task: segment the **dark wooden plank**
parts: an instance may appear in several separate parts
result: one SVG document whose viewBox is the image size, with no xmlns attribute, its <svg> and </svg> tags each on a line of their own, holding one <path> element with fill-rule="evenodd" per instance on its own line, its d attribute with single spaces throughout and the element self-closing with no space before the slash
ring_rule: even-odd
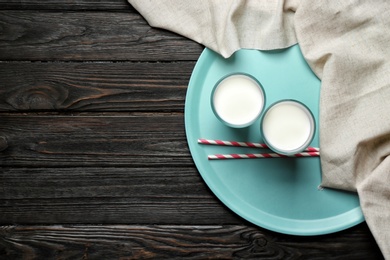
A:
<svg viewBox="0 0 390 260">
<path fill-rule="evenodd" d="M 152 29 L 138 13 L 132 12 L 76 12 L 0 11 L 0 60 L 71 60 L 75 61 L 96 60 L 106 60 L 155 61 L 196 60 L 203 49 L 201 45 L 171 32 L 157 29 Z"/>
<path fill-rule="evenodd" d="M 163 201 L 165 197 L 171 197 L 178 201 L 188 198 L 205 199 L 210 200 L 211 194 L 201 178 L 195 167 L 140 168 L 97 168 L 93 167 L 65 168 L 9 168 L 1 167 L 0 179 L 3 186 L 0 192 L 0 200 L 44 199 L 75 199 L 92 198 L 96 199 L 103 198 L 133 198 L 140 199 L 144 198 L 148 199 L 159 198 Z"/>
<path fill-rule="evenodd" d="M 35 62 L 31 63 L 17 62 L 0 63 L 0 111 L 62 110 L 81 111 L 138 111 L 183 112 L 187 87 L 195 62 L 164 63 L 140 63 L 118 62 L 81 63 Z"/>
<path fill-rule="evenodd" d="M 93 10 L 116 11 L 123 11 L 127 10 L 132 9 L 132 6 L 125 0 L 71 0 L 73 1 L 65 0 L 48 1 L 46 0 L 0 0 L 0 10 L 63 10 Z"/>
<path fill-rule="evenodd" d="M 93 167 L 69 168 L 4 168 L 0 169 L 0 182 L 3 186 L 0 190 L 0 224 L 17 224 L 96 223 L 140 223 L 191 224 L 195 225 L 203 224 L 239 223 L 243 221 L 235 214 L 226 208 L 209 190 L 201 178 L 195 167 L 133 168 L 97 168 Z"/>
<path fill-rule="evenodd" d="M 193 162 L 188 149 L 185 135 L 183 114 L 143 114 L 125 113 L 89 114 L 71 114 L 67 115 L 45 114 L 0 114 L 0 136 L 5 137 L 9 147 L 0 153 L 0 165 L 4 167 L 9 166 L 25 167 L 100 166 L 151 166 L 155 167 L 185 165 L 193 167 Z"/>
<path fill-rule="evenodd" d="M 351 259 L 384 259 L 364 223 L 346 232 L 342 232 L 332 235 L 313 237 L 301 237 L 287 236 L 265 231 L 255 227 L 242 225 L 204 226 L 124 225 L 82 226 L 17 226 L 1 227 L 0 232 L 0 259 L 7 259 Z"/>
</svg>

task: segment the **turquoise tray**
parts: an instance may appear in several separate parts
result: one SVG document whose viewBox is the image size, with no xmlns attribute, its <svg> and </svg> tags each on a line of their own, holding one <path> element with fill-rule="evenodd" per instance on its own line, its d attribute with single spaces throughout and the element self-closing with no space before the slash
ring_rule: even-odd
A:
<svg viewBox="0 0 390 260">
<path fill-rule="evenodd" d="M 235 72 L 244 72 L 254 75 L 262 83 L 266 96 L 266 108 L 275 101 L 282 99 L 296 99 L 306 104 L 313 113 L 317 121 L 317 130 L 311 146 L 318 146 L 318 124 L 320 81 L 313 73 L 302 56 L 299 45 L 278 51 L 240 50 L 227 60 L 206 48 L 201 55 L 195 67 L 188 86 L 185 107 L 185 125 L 188 144 L 193 159 L 203 179 L 215 195 L 230 209 L 245 219 L 261 227 L 281 233 L 297 235 L 319 235 L 335 232 L 348 228 L 364 221 L 357 194 L 319 187 L 321 180 L 320 158 L 292 158 L 209 160 L 206 155 L 218 153 L 240 153 L 261 152 L 252 148 L 223 147 L 198 144 L 197 138 L 258 142 L 262 140 L 260 130 L 260 119 L 248 128 L 240 129 L 233 129 L 224 125 L 214 116 L 210 103 L 210 97 L 213 86 L 222 76 Z"/>
</svg>

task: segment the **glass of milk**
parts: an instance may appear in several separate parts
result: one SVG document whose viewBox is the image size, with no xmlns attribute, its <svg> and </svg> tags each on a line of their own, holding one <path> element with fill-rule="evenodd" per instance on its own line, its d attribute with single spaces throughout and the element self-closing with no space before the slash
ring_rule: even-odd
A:
<svg viewBox="0 0 390 260">
<path fill-rule="evenodd" d="M 218 119 L 228 126 L 236 128 L 241 128 L 246 127 L 254 123 L 260 116 L 263 110 L 265 103 L 265 96 L 263 88 L 256 78 L 248 74 L 242 73 L 234 73 L 226 76 L 219 80 L 212 91 L 211 102 L 212 110 Z"/>
<path fill-rule="evenodd" d="M 313 139 L 315 131 L 315 120 L 310 110 L 303 104 L 295 100 L 281 100 L 271 105 L 264 114 L 261 123 L 261 129 L 263 136 L 264 142 L 268 145 L 270 149 L 277 153 L 287 155 L 291 155 L 302 152 L 307 148 Z"/>
</svg>

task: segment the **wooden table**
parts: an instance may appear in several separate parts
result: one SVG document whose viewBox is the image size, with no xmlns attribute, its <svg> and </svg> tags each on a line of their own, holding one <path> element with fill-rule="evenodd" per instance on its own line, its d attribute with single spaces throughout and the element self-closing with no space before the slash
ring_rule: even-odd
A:
<svg viewBox="0 0 390 260">
<path fill-rule="evenodd" d="M 145 21 L 125 0 L 76 1 L 0 0 L 0 151 L 0 259 L 136 259 L 143 258 L 162 259 L 248 258 L 261 259 L 381 259 L 382 255 L 365 223 L 335 234 L 311 237 L 301 237 L 278 234 L 253 225 L 233 213 L 214 196 L 202 180 L 192 160 L 187 146 L 184 128 L 184 102 L 189 78 L 203 46 L 170 32 L 151 28 Z"/>
</svg>

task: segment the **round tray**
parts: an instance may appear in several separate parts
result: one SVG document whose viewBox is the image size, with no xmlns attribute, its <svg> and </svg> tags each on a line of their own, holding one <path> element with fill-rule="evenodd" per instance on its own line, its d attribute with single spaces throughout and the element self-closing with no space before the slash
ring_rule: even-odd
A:
<svg viewBox="0 0 390 260">
<path fill-rule="evenodd" d="M 256 142 L 261 142 L 260 119 L 249 127 L 242 129 L 233 129 L 222 124 L 214 115 L 210 103 L 210 96 L 214 85 L 223 76 L 236 72 L 248 73 L 256 77 L 263 86 L 266 97 L 265 109 L 274 102 L 283 99 L 295 99 L 305 104 L 312 112 L 317 122 L 316 133 L 310 146 L 318 146 L 318 121 L 320 86 L 320 81 L 313 73 L 302 56 L 299 46 L 295 46 L 282 50 L 274 51 L 240 50 L 227 59 L 206 48 L 201 55 L 192 73 L 187 92 L 185 108 L 185 125 L 188 144 L 194 161 L 203 179 L 215 195 L 229 208 L 245 219 L 261 227 L 281 233 L 297 235 L 317 235 L 331 233 L 348 228 L 364 221 L 357 194 L 320 187 L 321 175 L 320 159 L 314 157 L 304 158 L 238 159 L 209 161 L 207 154 L 224 153 L 243 153 L 260 152 L 260 149 L 215 146 L 198 144 L 198 138 Z"/>
</svg>

